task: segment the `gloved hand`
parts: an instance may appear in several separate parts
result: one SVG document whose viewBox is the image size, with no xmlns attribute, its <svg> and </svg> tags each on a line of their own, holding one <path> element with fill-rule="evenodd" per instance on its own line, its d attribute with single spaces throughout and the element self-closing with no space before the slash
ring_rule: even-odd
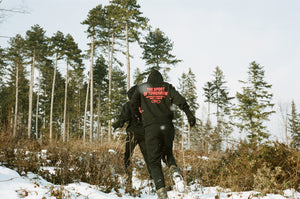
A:
<svg viewBox="0 0 300 199">
<path fill-rule="evenodd" d="M 135 114 L 134 115 L 135 120 L 136 119 L 138 123 L 142 122 L 142 115 L 139 113 Z"/>
<path fill-rule="evenodd" d="M 190 125 L 190 127 L 193 127 L 195 124 L 196 123 L 196 119 L 194 115 L 190 110 L 189 108 L 185 108 L 184 111 L 186 114 L 188 121 Z"/>
<path fill-rule="evenodd" d="M 119 120 L 112 125 L 115 131 L 117 128 L 122 128 L 124 123 L 123 123 Z"/>
<path fill-rule="evenodd" d="M 195 125 L 196 121 L 196 119 L 194 115 L 192 114 L 188 114 L 187 116 L 189 124 L 190 124 L 190 127 L 193 127 Z"/>
</svg>

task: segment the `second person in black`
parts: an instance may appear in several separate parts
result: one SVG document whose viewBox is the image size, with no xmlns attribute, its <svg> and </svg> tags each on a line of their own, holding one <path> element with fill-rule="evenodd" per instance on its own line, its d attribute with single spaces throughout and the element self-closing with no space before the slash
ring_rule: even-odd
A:
<svg viewBox="0 0 300 199">
<path fill-rule="evenodd" d="M 113 125 L 113 129 L 122 128 L 124 124 L 124 123 L 128 122 L 128 124 L 126 128 L 126 134 L 127 132 L 125 147 L 124 159 L 125 171 L 127 173 L 128 177 L 128 183 L 131 187 L 132 172 L 130 168 L 130 160 L 133 154 L 136 145 L 139 145 L 141 151 L 143 156 L 146 163 L 147 169 L 151 180 L 151 178 L 148 161 L 147 160 L 147 154 L 145 144 L 145 133 L 144 128 L 141 121 L 137 120 L 133 115 L 131 112 L 130 103 L 130 101 L 127 101 L 122 107 L 121 113 L 119 114 L 118 119 Z M 135 85 L 128 90 L 127 95 L 129 99 L 130 100 L 133 94 L 137 87 L 137 85 Z"/>
</svg>

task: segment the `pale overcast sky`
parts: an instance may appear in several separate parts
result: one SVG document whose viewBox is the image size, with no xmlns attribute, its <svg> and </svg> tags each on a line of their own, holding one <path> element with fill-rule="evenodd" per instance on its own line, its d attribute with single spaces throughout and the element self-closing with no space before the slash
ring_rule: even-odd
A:
<svg viewBox="0 0 300 199">
<path fill-rule="evenodd" d="M 232 95 L 241 90 L 241 84 L 237 81 L 246 79 L 249 65 L 253 60 L 264 67 L 267 82 L 273 85 L 272 90 L 274 96 L 273 100 L 275 104 L 289 103 L 294 99 L 299 111 L 300 109 L 300 13 L 300 1 L 295 0 L 185 0 L 138 0 L 143 16 L 148 17 L 153 28 L 160 28 L 174 43 L 173 54 L 184 61 L 176 66 L 170 73 L 172 83 L 177 86 L 177 81 L 183 72 L 187 72 L 190 67 L 195 74 L 197 79 L 196 85 L 198 89 L 199 103 L 204 104 L 202 88 L 204 84 L 212 79 L 212 74 L 216 66 L 220 67 L 224 74 Z M 86 17 L 89 10 L 100 4 L 107 4 L 108 0 L 4 0 L 0 5 L 0 9 L 16 9 L 25 8 L 30 14 L 9 14 L 0 24 L 0 36 L 7 36 L 12 37 L 18 34 L 24 35 L 31 26 L 38 24 L 45 30 L 47 36 L 51 36 L 58 30 L 72 35 L 82 50 L 86 49 L 87 38 L 85 33 L 86 27 L 80 24 Z M 141 52 L 137 47 L 131 47 L 131 54 L 135 57 L 131 60 L 132 74 L 136 67 L 144 68 L 144 62 L 140 60 Z M 271 119 L 275 124 L 271 126 L 280 133 L 280 117 L 278 112 L 276 119 Z M 7 38 L 0 37 L 0 46 L 7 47 Z"/>
</svg>

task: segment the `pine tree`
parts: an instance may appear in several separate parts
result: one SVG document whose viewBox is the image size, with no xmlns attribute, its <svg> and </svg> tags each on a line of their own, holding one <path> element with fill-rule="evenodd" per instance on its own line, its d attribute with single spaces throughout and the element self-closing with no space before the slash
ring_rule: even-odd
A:
<svg viewBox="0 0 300 199">
<path fill-rule="evenodd" d="M 87 31 L 89 39 L 90 37 L 91 39 L 90 50 L 90 65 L 89 78 L 88 87 L 90 90 L 90 142 L 92 141 L 93 127 L 93 119 L 94 115 L 93 111 L 94 105 L 93 107 L 94 102 L 93 98 L 94 94 L 94 87 L 93 89 L 94 83 L 93 71 L 94 65 L 94 60 L 95 52 L 100 44 L 106 43 L 107 39 L 109 36 L 108 29 L 107 31 L 108 24 L 107 9 L 101 5 L 99 5 L 94 8 L 90 10 L 88 14 L 87 19 L 82 22 L 82 24 L 87 25 L 88 25 Z M 85 125 L 86 121 L 84 121 L 84 126 L 83 139 L 85 142 Z M 85 119 L 86 117 L 86 110 L 85 112 Z M 88 99 L 88 96 L 86 96 L 86 99 Z M 87 103 L 85 106 L 87 107 Z M 88 95 L 88 90 L 87 93 Z"/>
<path fill-rule="evenodd" d="M 291 132 L 292 138 L 292 145 L 294 148 L 298 148 L 300 145 L 300 115 L 298 112 L 297 114 L 296 106 L 294 102 L 295 101 L 292 101 L 291 106 L 291 113 L 289 114 L 288 121 L 288 127 L 290 134 Z"/>
<path fill-rule="evenodd" d="M 108 19 L 106 24 L 108 36 L 110 36 L 110 40 L 108 37 L 108 44 L 109 60 L 108 64 L 109 68 L 108 69 L 108 78 L 109 82 L 108 87 L 108 106 L 109 104 L 108 111 L 109 116 L 108 125 L 108 138 L 109 142 L 111 140 L 112 130 L 112 106 L 113 104 L 112 99 L 113 95 L 112 94 L 113 82 L 112 77 L 113 79 L 113 69 L 116 63 L 120 65 L 123 65 L 116 59 L 115 54 L 118 50 L 115 46 L 119 44 L 118 39 L 122 38 L 121 32 L 122 34 L 122 29 L 120 25 L 118 20 L 122 14 L 120 8 L 115 5 L 111 4 L 107 6 L 106 5 L 107 17 Z"/>
<path fill-rule="evenodd" d="M 63 132 L 62 137 L 63 141 L 67 140 L 66 139 L 67 133 L 66 127 L 67 129 L 67 101 L 68 92 L 69 72 L 69 65 L 73 67 L 73 70 L 77 65 L 81 65 L 82 63 L 82 58 L 81 51 L 78 47 L 78 46 L 77 42 L 76 44 L 73 37 L 69 34 L 67 34 L 65 38 L 65 45 L 64 45 L 66 64 L 66 69 L 65 88 L 64 108 Z"/>
<path fill-rule="evenodd" d="M 103 103 L 102 107 L 102 123 L 104 127 L 105 125 L 108 132 L 110 127 L 109 123 L 114 120 L 115 120 L 118 114 L 119 108 L 127 101 L 126 88 L 126 76 L 122 70 L 121 71 L 119 67 L 113 67 L 112 72 L 112 96 L 113 96 L 110 101 L 108 97 L 104 97 L 109 91 L 107 84 L 103 83 L 102 88 L 103 86 L 103 91 L 101 103 Z M 110 135 L 111 136 L 113 134 L 107 134 L 107 138 L 109 142 L 111 139 Z M 103 82 L 108 81 L 108 76 L 107 76 L 103 78 Z M 115 138 L 115 135 L 113 135 L 113 138 Z"/>
<path fill-rule="evenodd" d="M 107 96 L 108 87 L 107 86 L 108 81 L 107 77 L 108 75 L 107 66 L 105 63 L 105 59 L 101 56 L 97 58 L 94 68 L 95 85 L 97 102 L 97 136 L 95 136 L 99 139 L 100 137 L 100 143 L 102 144 L 103 142 L 102 123 L 104 123 L 102 114 L 104 111 L 105 103 L 104 105 L 105 100 L 105 96 Z"/>
<path fill-rule="evenodd" d="M 112 97 L 113 95 L 111 102 L 111 116 L 110 120 L 116 120 L 117 116 L 118 116 L 120 107 L 127 101 L 127 97 L 126 78 L 126 74 L 118 67 L 114 67 L 112 73 Z M 113 137 L 116 138 L 116 134 L 114 134 Z"/>
<path fill-rule="evenodd" d="M 79 136 L 81 133 L 81 116 L 83 112 L 84 97 L 84 82 L 85 78 L 84 71 L 84 67 L 81 62 L 81 61 L 78 60 L 78 62 L 75 62 L 72 68 L 74 69 L 70 71 L 70 78 L 69 85 L 71 92 L 69 95 L 71 97 L 70 101 L 73 105 L 69 107 L 69 120 L 71 121 L 69 127 L 70 128 L 69 132 L 73 132 L 72 133 L 72 135 L 69 133 L 70 136 Z"/>
<path fill-rule="evenodd" d="M 55 57 L 55 64 L 53 74 L 52 86 L 51 93 L 50 118 L 49 125 L 50 129 L 49 136 L 50 142 L 52 141 L 53 133 L 53 113 L 54 97 L 55 89 L 56 77 L 58 62 L 59 60 L 63 59 L 64 51 L 64 47 L 65 39 L 63 33 L 59 31 L 57 31 L 50 39 L 50 49 Z"/>
<path fill-rule="evenodd" d="M 168 66 L 163 67 L 163 64 L 171 65 L 175 65 L 183 60 L 176 59 L 176 56 L 171 54 L 171 52 L 173 48 L 173 44 L 169 38 L 165 36 L 165 35 L 161 30 L 157 28 L 155 31 L 149 31 L 148 35 L 145 38 L 145 42 L 141 42 L 141 45 L 143 49 L 143 55 L 142 60 L 143 58 L 146 62 L 146 66 L 147 65 L 151 67 L 146 71 L 145 75 L 149 74 L 152 68 L 159 70 L 163 68 L 168 71 L 171 68 Z M 165 79 L 168 77 L 164 77 Z"/>
<path fill-rule="evenodd" d="M 214 87 L 212 82 L 207 82 L 204 86 L 203 88 L 204 92 L 205 99 L 204 102 L 207 102 L 208 106 L 208 119 L 210 122 L 211 107 L 210 107 L 212 102 L 214 90 Z"/>
<path fill-rule="evenodd" d="M 264 78 L 265 73 L 262 66 L 261 66 L 255 62 L 252 62 L 249 67 L 248 76 L 248 81 L 239 81 L 245 85 L 242 89 L 242 92 L 237 92 L 236 96 L 238 101 L 237 106 L 233 109 L 235 118 L 239 119 L 239 122 L 236 123 L 236 126 L 242 131 L 246 131 L 248 139 L 252 143 L 256 143 L 268 138 L 269 136 L 267 129 L 263 122 L 268 121 L 271 114 L 276 112 L 272 110 L 274 104 L 271 102 L 273 95 L 268 91 L 272 86 L 265 81 Z"/>
<path fill-rule="evenodd" d="M 212 97 L 211 102 L 216 105 L 217 110 L 216 114 L 217 120 L 217 124 L 219 121 L 221 116 L 222 116 L 229 113 L 231 103 L 230 102 L 233 98 L 234 97 L 229 97 L 229 93 L 227 88 L 225 85 L 226 83 L 224 75 L 220 68 L 217 66 L 215 69 L 213 76 L 214 78 L 212 82 L 213 86 L 213 93 Z"/>
<path fill-rule="evenodd" d="M 186 99 L 188 104 L 189 104 L 191 111 L 195 114 L 196 111 L 199 107 L 199 103 L 198 105 L 197 100 L 196 83 L 196 79 L 195 75 L 191 70 L 191 68 L 189 68 L 189 70 L 187 74 L 183 73 L 180 79 L 179 80 L 180 84 L 179 91 Z M 190 149 L 191 144 L 190 127 L 191 126 L 188 126 L 187 135 L 187 148 Z M 182 112 L 181 114 L 182 132 L 184 131 L 184 123 L 183 118 L 184 114 Z"/>
<path fill-rule="evenodd" d="M 45 60 L 45 55 L 47 51 L 47 39 L 45 35 L 45 31 L 39 25 L 35 25 L 31 27 L 31 29 L 26 32 L 25 40 L 26 52 L 27 55 L 30 60 L 31 66 L 30 79 L 29 100 L 28 122 L 28 138 L 32 137 L 31 136 L 32 125 L 33 97 L 34 76 L 34 69 L 37 63 L 38 65 Z"/>
<path fill-rule="evenodd" d="M 15 103 L 14 114 L 13 133 L 13 137 L 16 137 L 17 133 L 18 120 L 19 112 L 19 94 L 20 88 L 24 88 L 24 85 L 21 84 L 22 79 L 24 82 L 25 78 L 25 56 L 24 45 L 25 41 L 24 40 L 20 35 L 16 35 L 16 37 L 12 38 L 11 38 L 9 42 L 10 46 L 7 50 L 7 55 L 6 55 L 9 66 L 8 70 L 10 73 L 10 80 L 8 83 L 9 87 L 13 88 L 13 86 L 15 90 L 16 91 L 11 93 L 15 93 Z"/>
<path fill-rule="evenodd" d="M 110 1 L 111 5 L 115 5 L 119 10 L 119 14 L 117 19 L 118 23 L 125 34 L 126 47 L 126 51 L 127 73 L 127 90 L 129 90 L 130 86 L 130 60 L 129 43 L 132 42 L 139 41 L 140 34 L 140 29 L 142 30 L 146 28 L 147 26 L 148 19 L 144 17 L 141 17 L 142 13 L 140 10 L 140 6 L 138 5 L 136 0 L 112 0 Z"/>
<path fill-rule="evenodd" d="M 112 73 L 113 65 L 116 63 L 120 64 L 120 62 L 116 59 L 115 54 L 118 50 L 114 47 L 119 44 L 118 40 L 121 36 L 121 28 L 118 20 L 120 19 L 121 15 L 120 16 L 121 11 L 119 7 L 115 5 L 110 4 L 110 5 L 103 7 L 100 5 L 93 9 L 89 11 L 88 19 L 82 23 L 88 25 L 88 33 L 94 37 L 95 37 L 95 47 L 100 46 L 105 54 L 106 54 L 107 60 L 108 65 L 109 69 L 108 71 L 109 83 L 108 82 L 109 87 L 108 98 L 110 104 L 112 95 Z M 111 130 L 111 120 L 108 125 L 109 125 L 108 134 L 110 140 Z M 93 80 L 93 73 L 90 72 L 90 79 Z M 91 87 L 93 86 L 93 83 L 90 83 Z M 108 109 L 112 109 L 109 106 Z M 91 95 L 92 98 L 92 92 Z M 92 105 L 89 106 L 92 107 Z M 110 110 L 109 113 L 110 115 Z"/>
<path fill-rule="evenodd" d="M 226 83 L 224 75 L 221 69 L 217 66 L 215 69 L 213 76 L 214 78 L 212 82 L 213 92 L 211 102 L 216 105 L 216 114 L 217 124 L 214 130 L 215 143 L 214 144 L 214 150 L 220 150 L 221 148 L 221 144 L 224 136 L 227 137 L 233 130 L 229 122 L 226 121 L 226 115 L 227 117 L 230 113 L 231 106 L 231 100 L 234 98 L 229 96 L 228 88 L 225 85 Z"/>
</svg>

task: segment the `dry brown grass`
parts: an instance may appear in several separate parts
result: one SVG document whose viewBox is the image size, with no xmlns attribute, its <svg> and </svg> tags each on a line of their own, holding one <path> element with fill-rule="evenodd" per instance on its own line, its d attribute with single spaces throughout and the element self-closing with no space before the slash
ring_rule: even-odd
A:
<svg viewBox="0 0 300 199">
<path fill-rule="evenodd" d="M 206 154 L 210 158 L 207 160 L 202 160 L 202 153 L 189 151 L 185 153 L 185 161 L 193 168 L 185 173 L 188 184 L 200 179 L 202 186 L 220 186 L 224 188 L 229 188 L 233 191 L 240 191 L 255 190 L 260 191 L 263 193 L 276 193 L 289 188 L 293 188 L 298 191 L 300 191 L 300 150 L 293 149 L 284 144 L 275 142 L 259 145 L 253 145 L 242 143 L 234 150 L 230 150 L 220 153 Z M 183 161 L 178 154 L 179 165 L 183 168 Z"/>
<path fill-rule="evenodd" d="M 256 190 L 265 193 L 276 193 L 289 188 L 293 188 L 300 192 L 300 154 L 299 150 L 293 149 L 281 143 L 274 142 L 262 145 L 252 145 L 244 143 L 240 143 L 235 149 L 224 152 L 206 154 L 198 151 L 174 151 L 177 163 L 187 183 L 192 184 L 199 180 L 202 186 L 219 186 L 225 188 L 229 188 L 234 191 Z M 99 186 L 104 192 L 109 192 L 113 189 L 117 191 L 120 186 L 125 186 L 120 184 L 119 177 L 125 175 L 123 164 L 124 140 L 116 141 L 102 145 L 96 144 L 84 144 L 78 140 L 71 140 L 67 143 L 57 142 L 51 144 L 34 140 L 22 139 L 11 139 L 10 137 L 0 136 L 0 164 L 4 165 L 17 171 L 22 175 L 30 171 L 39 174 L 47 180 L 55 184 L 66 184 L 72 182 L 85 182 Z M 132 166 L 136 168 L 141 179 L 148 179 L 148 173 L 138 147 L 137 146 L 132 162 Z M 173 183 L 168 173 L 168 169 L 164 168 L 165 173 L 166 185 L 170 189 Z M 55 174 L 49 172 L 41 169 L 43 167 L 51 167 L 55 168 Z M 43 157 L 42 150 L 47 150 L 46 158 Z M 209 158 L 210 159 L 203 159 L 203 155 Z"/>
<path fill-rule="evenodd" d="M 2 136 L 0 138 L 0 148 L 1 152 L 0 157 L 0 163 L 8 167 L 16 170 L 21 175 L 25 175 L 28 171 L 37 173 L 52 183 L 61 185 L 73 182 L 86 182 L 94 185 L 98 185 L 103 191 L 108 192 L 113 189 L 118 189 L 119 183 L 119 175 L 124 175 L 123 162 L 123 149 L 122 142 L 115 142 L 111 144 L 105 144 L 101 146 L 94 144 L 83 144 L 81 141 L 73 140 L 67 143 L 57 142 L 50 144 L 46 144 L 39 141 L 24 139 L 12 139 L 8 137 Z M 55 173 L 49 172 L 49 170 L 44 170 L 41 168 L 50 168 L 50 167 L 54 168 Z M 42 150 L 46 151 L 46 157 L 43 157 Z"/>
</svg>

